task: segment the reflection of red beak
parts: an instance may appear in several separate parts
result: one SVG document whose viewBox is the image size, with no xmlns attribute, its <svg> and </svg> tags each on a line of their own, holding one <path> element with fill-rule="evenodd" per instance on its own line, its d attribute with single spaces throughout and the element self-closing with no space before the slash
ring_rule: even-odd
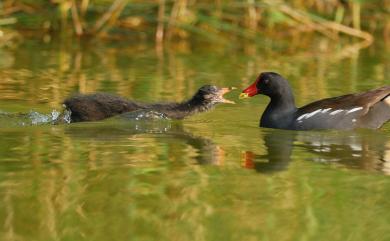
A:
<svg viewBox="0 0 390 241">
<path fill-rule="evenodd" d="M 254 83 L 242 91 L 242 92 L 239 97 L 241 99 L 248 98 L 256 95 L 260 93 L 256 86 L 258 81 L 255 81 Z"/>
<path fill-rule="evenodd" d="M 254 159 L 255 154 L 253 152 L 249 151 L 244 151 L 242 154 L 242 167 L 249 169 L 253 169 L 255 168 Z"/>
</svg>

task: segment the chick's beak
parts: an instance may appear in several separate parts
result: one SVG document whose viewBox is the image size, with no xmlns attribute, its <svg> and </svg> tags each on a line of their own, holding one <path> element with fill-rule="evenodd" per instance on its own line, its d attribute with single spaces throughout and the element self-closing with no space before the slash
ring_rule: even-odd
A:
<svg viewBox="0 0 390 241">
<path fill-rule="evenodd" d="M 230 100 L 225 99 L 223 96 L 233 90 L 238 89 L 235 87 L 225 87 L 223 88 L 222 88 L 218 91 L 221 102 L 224 103 L 235 104 L 235 102 Z"/>
</svg>

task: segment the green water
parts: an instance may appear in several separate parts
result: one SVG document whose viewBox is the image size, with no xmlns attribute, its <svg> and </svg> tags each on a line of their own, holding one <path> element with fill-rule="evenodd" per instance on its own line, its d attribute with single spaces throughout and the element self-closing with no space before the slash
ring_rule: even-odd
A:
<svg viewBox="0 0 390 241">
<path fill-rule="evenodd" d="M 380 43 L 359 52 L 345 52 L 344 46 L 334 46 L 334 42 L 322 40 L 299 44 L 266 42 L 258 45 L 239 43 L 227 46 L 183 43 L 168 47 L 162 52 L 156 51 L 153 45 L 138 43 L 106 43 L 102 42 L 68 43 L 56 39 L 47 45 L 39 40 L 26 40 L 17 48 L 0 50 L 0 240 L 270 240 L 390 240 L 390 123 L 379 130 L 300 132 L 263 129 L 258 127 L 259 116 L 269 100 L 264 97 L 256 97 L 243 101 L 237 99 L 239 91 L 228 94 L 227 98 L 237 101 L 236 105 L 219 105 L 213 111 L 197 115 L 182 121 L 158 121 L 110 120 L 93 123 L 58 125 L 44 124 L 30 125 L 28 117 L 22 121 L 11 114 L 37 112 L 45 115 L 60 109 L 62 100 L 75 92 L 106 91 L 144 101 L 171 100 L 178 101 L 188 98 L 204 83 L 222 86 L 235 86 L 241 89 L 251 83 L 260 71 L 274 70 L 286 76 L 291 82 L 299 105 L 322 98 L 365 90 L 390 84 L 390 48 Z"/>
</svg>

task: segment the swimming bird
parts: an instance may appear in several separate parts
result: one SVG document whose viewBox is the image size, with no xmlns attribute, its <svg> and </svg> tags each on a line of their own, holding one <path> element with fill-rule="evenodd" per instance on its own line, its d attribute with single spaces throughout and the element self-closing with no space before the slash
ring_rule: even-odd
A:
<svg viewBox="0 0 390 241">
<path fill-rule="evenodd" d="M 294 96 L 291 88 L 287 80 L 277 73 L 271 72 L 263 72 L 258 77 L 254 83 L 242 91 L 240 98 L 246 98 L 261 94 L 268 96 L 271 100 L 261 117 L 260 122 L 260 127 L 296 130 L 329 129 L 345 129 L 366 128 L 375 129 L 379 128 L 390 119 L 390 85 L 360 93 L 346 95 L 319 100 L 299 108 L 295 106 Z"/>
<path fill-rule="evenodd" d="M 125 99 L 125 98 L 111 94 L 106 93 L 80 94 L 70 97 L 64 101 L 65 108 L 71 112 L 71 122 L 96 121 L 104 119 L 125 113 L 139 110 L 154 111 L 164 114 L 167 117 L 173 119 L 181 119 L 194 114 L 207 111 L 214 107 L 217 103 L 235 103 L 224 98 L 223 95 L 231 91 L 235 87 L 227 88 L 221 88 L 211 85 L 205 85 L 198 90 L 193 97 L 188 100 L 178 103 L 143 103 Z"/>
</svg>

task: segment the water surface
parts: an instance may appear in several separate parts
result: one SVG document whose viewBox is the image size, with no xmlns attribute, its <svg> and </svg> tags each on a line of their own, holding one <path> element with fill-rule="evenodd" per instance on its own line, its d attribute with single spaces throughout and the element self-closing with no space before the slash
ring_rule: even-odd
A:
<svg viewBox="0 0 390 241">
<path fill-rule="evenodd" d="M 235 86 L 241 89 L 251 83 L 259 72 L 271 70 L 279 72 L 290 80 L 299 105 L 322 98 L 370 89 L 390 83 L 389 49 L 379 42 L 371 48 L 345 55 L 342 46 L 321 50 L 335 43 L 312 41 L 302 47 L 286 43 L 243 44 L 238 46 L 201 45 L 184 43 L 171 46 L 159 54 L 152 45 L 143 44 L 83 43 L 65 43 L 59 40 L 46 44 L 38 40 L 26 40 L 16 49 L 0 49 L 0 78 L 0 240 L 390 240 L 389 224 L 390 212 L 390 125 L 378 130 L 293 132 L 258 128 L 258 119 L 268 101 L 264 96 L 243 101 L 237 100 L 239 90 L 226 97 L 237 101 L 237 105 L 219 105 L 211 112 L 194 116 L 183 121 L 114 119 L 98 122 L 55 125 L 50 123 L 54 113 L 61 112 L 63 99 L 75 92 L 106 91 L 143 101 L 178 101 L 188 98 L 203 84 L 215 84 L 221 86 Z"/>
</svg>

